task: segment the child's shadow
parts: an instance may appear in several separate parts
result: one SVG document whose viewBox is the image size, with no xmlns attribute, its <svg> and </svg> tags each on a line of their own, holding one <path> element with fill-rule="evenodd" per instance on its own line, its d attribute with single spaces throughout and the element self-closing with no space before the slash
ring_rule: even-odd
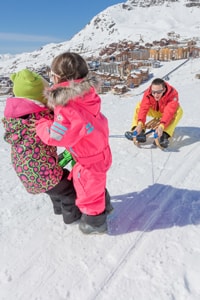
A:
<svg viewBox="0 0 200 300">
<path fill-rule="evenodd" d="M 113 235 L 118 235 L 136 231 L 151 231 L 159 229 L 169 228 L 175 226 L 186 226 L 192 224 L 200 224 L 200 191 L 195 191 L 184 189 L 178 189 L 168 185 L 155 184 L 139 193 L 136 192 L 123 195 L 112 196 L 112 203 L 114 207 L 113 212 L 108 217 L 108 234 Z"/>
</svg>

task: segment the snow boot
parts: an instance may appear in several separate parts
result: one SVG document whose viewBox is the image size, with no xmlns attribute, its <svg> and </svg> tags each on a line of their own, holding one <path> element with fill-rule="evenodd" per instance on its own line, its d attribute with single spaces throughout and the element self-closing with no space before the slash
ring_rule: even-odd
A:
<svg viewBox="0 0 200 300">
<path fill-rule="evenodd" d="M 169 143 L 169 137 L 170 137 L 168 133 L 164 132 L 163 132 L 162 136 L 160 138 L 159 142 L 161 147 L 166 148 L 168 147 Z"/>
<path fill-rule="evenodd" d="M 106 232 L 107 230 L 107 221 L 106 223 L 107 214 L 105 210 L 104 212 L 98 215 L 90 215 L 82 214 L 81 219 L 79 224 L 79 228 L 82 233 L 87 234 L 101 234 Z"/>
<path fill-rule="evenodd" d="M 143 129 L 139 135 L 138 134 L 136 138 L 137 142 L 141 143 L 145 143 L 146 141 L 146 137 L 145 132 Z"/>
<path fill-rule="evenodd" d="M 146 137 L 145 132 L 143 129 L 142 132 L 136 136 L 136 139 L 138 143 L 145 143 L 146 141 Z M 125 132 L 125 136 L 128 140 L 132 140 L 133 142 L 133 138 L 135 137 L 135 131 L 127 131 Z"/>
<path fill-rule="evenodd" d="M 77 206 L 73 205 L 74 206 L 68 207 L 66 210 L 66 207 L 62 210 L 63 220 L 65 224 L 70 224 L 80 219 L 82 214 Z M 62 207 L 63 209 L 63 205 L 62 203 Z"/>
<path fill-rule="evenodd" d="M 105 195 L 105 199 L 106 205 L 105 209 L 108 214 L 111 213 L 112 210 L 114 209 L 111 203 L 110 198 L 111 200 L 110 195 L 107 189 L 106 188 Z"/>
<path fill-rule="evenodd" d="M 164 132 L 163 133 L 161 137 L 160 137 L 158 141 L 159 141 L 160 146 L 163 148 L 167 148 L 169 144 L 169 140 L 170 136 L 168 133 Z M 154 139 L 153 145 L 156 146 L 157 146 L 155 141 Z"/>
<path fill-rule="evenodd" d="M 57 215 L 61 215 L 62 213 L 62 212 L 61 208 L 53 206 L 54 214 Z"/>
<path fill-rule="evenodd" d="M 133 131 L 126 131 L 125 134 L 124 134 L 127 139 L 133 141 L 134 136 Z"/>
</svg>

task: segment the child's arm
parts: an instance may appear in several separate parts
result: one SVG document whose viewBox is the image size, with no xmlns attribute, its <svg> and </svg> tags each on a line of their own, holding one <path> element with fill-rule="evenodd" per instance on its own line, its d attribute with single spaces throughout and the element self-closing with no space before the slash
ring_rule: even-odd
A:
<svg viewBox="0 0 200 300">
<path fill-rule="evenodd" d="M 82 124 L 77 122 L 75 118 L 71 124 L 70 121 L 66 119 L 59 119 L 59 117 L 54 117 L 54 121 L 45 119 L 44 118 L 36 122 L 36 133 L 41 139 L 45 144 L 68 148 L 72 147 L 82 138 L 85 133 L 85 129 L 83 128 Z"/>
<path fill-rule="evenodd" d="M 45 144 L 57 146 L 56 140 L 54 144 L 54 141 L 52 140 L 51 142 L 50 134 L 50 130 L 53 123 L 53 121 L 52 120 L 48 120 L 44 118 L 41 119 L 35 123 L 36 127 L 36 133 Z"/>
</svg>

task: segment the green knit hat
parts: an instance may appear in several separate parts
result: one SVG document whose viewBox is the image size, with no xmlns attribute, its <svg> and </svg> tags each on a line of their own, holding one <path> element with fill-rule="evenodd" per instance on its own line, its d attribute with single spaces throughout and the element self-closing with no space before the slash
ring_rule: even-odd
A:
<svg viewBox="0 0 200 300">
<path fill-rule="evenodd" d="M 22 97 L 31 99 L 36 100 L 43 103 L 44 105 L 47 102 L 43 95 L 44 88 L 48 86 L 48 82 L 41 76 L 38 74 L 27 69 L 24 69 L 16 73 L 11 74 L 10 77 L 13 83 L 13 91 L 14 95 L 18 97 Z"/>
</svg>

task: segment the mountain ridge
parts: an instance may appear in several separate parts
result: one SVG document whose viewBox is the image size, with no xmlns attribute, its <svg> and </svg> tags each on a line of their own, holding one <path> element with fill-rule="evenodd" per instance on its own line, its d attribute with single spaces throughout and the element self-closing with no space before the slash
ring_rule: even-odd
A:
<svg viewBox="0 0 200 300">
<path fill-rule="evenodd" d="M 120 3 L 109 7 L 93 17 L 87 25 L 79 32 L 73 36 L 71 40 L 56 44 L 48 44 L 41 48 L 30 53 L 24 53 L 12 56 L 6 55 L 0 57 L 1 66 L 0 69 L 0 74 L 7 74 L 18 71 L 19 69 L 27 67 L 37 68 L 42 65 L 48 65 L 52 61 L 53 57 L 65 51 L 72 51 L 80 53 L 86 57 L 94 55 L 98 56 L 101 49 L 113 42 L 118 42 L 122 40 L 141 41 L 145 43 L 165 38 L 169 32 L 176 32 L 182 39 L 193 38 L 198 43 L 200 43 L 200 31 L 199 6 L 186 6 L 195 3 L 200 5 L 200 0 L 195 1 L 189 0 L 182 0 L 178 1 L 168 0 L 151 0 L 147 1 L 139 0 L 129 0 L 124 3 Z"/>
</svg>

